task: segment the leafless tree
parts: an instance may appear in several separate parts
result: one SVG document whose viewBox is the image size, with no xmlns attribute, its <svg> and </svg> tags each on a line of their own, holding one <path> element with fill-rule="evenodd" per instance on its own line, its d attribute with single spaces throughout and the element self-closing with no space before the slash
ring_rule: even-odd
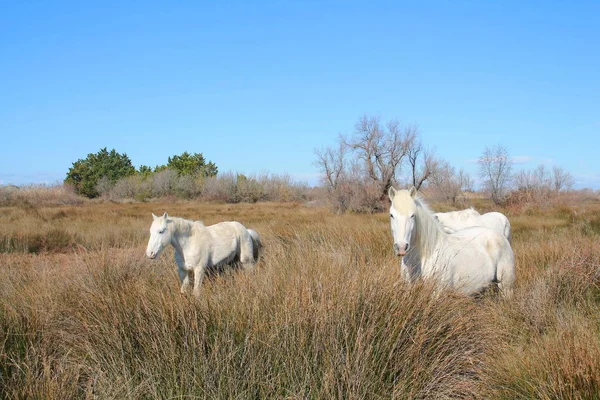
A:
<svg viewBox="0 0 600 400">
<path fill-rule="evenodd" d="M 472 191 L 473 187 L 473 179 L 462 169 L 457 173 L 455 172 L 455 168 L 446 161 L 440 161 L 434 173 L 430 176 L 429 187 L 432 191 L 434 196 L 441 200 L 449 200 L 453 203 L 456 203 L 461 194 L 466 191 Z"/>
<path fill-rule="evenodd" d="M 322 179 L 329 191 L 337 188 L 342 179 L 345 172 L 347 153 L 347 147 L 341 139 L 338 148 L 335 150 L 331 148 L 327 148 L 313 151 L 317 157 L 315 164 L 322 174 Z"/>
<path fill-rule="evenodd" d="M 407 157 L 412 177 L 412 185 L 418 190 L 420 189 L 424 182 L 430 178 L 434 174 L 435 174 L 439 166 L 439 162 L 435 156 L 433 151 L 430 151 L 424 148 L 420 139 L 418 139 L 418 132 L 415 126 L 414 128 L 414 138 L 408 149 Z"/>
<path fill-rule="evenodd" d="M 521 191 L 528 192 L 532 199 L 539 200 L 545 199 L 563 190 L 568 190 L 572 188 L 573 184 L 573 180 L 572 175 L 561 167 L 554 165 L 551 171 L 542 164 L 532 170 L 522 170 L 515 174 L 514 179 L 516 188 Z"/>
<path fill-rule="evenodd" d="M 379 118 L 363 116 L 356 125 L 354 135 L 349 139 L 343 139 L 345 144 L 352 150 L 361 162 L 366 174 L 380 187 L 381 198 L 386 198 L 388 189 L 394 181 L 409 150 L 416 138 L 418 131 L 413 127 L 402 128 L 398 122 L 394 120 L 387 123 L 386 127 L 382 126 Z"/>
<path fill-rule="evenodd" d="M 403 166 L 409 166 L 413 175 L 412 180 L 418 188 L 431 176 L 437 165 L 436 158 L 421 145 L 417 126 L 404 126 L 393 120 L 382 125 L 379 118 L 364 116 L 357 121 L 353 134 L 339 137 L 338 147 L 315 150 L 316 159 L 315 164 L 321 172 L 323 184 L 327 188 L 329 200 L 335 211 L 347 211 L 370 212 L 383 209 L 387 200 L 387 191 L 397 180 Z"/>
<path fill-rule="evenodd" d="M 536 182 L 538 187 L 540 191 L 544 192 L 544 194 L 548 194 L 550 192 L 552 185 L 552 180 L 549 172 L 543 164 L 540 164 L 533 172 L 534 181 Z"/>
<path fill-rule="evenodd" d="M 473 192 L 474 190 L 474 181 L 472 177 L 465 171 L 462 169 L 460 169 L 457 177 L 460 185 L 463 192 Z"/>
<path fill-rule="evenodd" d="M 536 185 L 533 178 L 531 171 L 521 170 L 514 174 L 513 181 L 514 179 L 514 184 L 517 190 L 524 191 L 528 191 L 530 192 L 536 190 Z"/>
<path fill-rule="evenodd" d="M 498 145 L 493 147 L 486 147 L 483 154 L 478 161 L 480 174 L 486 188 L 490 193 L 492 200 L 497 204 L 501 204 L 504 200 L 509 187 L 512 167 L 512 163 L 508 155 L 507 149 L 503 145 Z"/>
<path fill-rule="evenodd" d="M 562 190 L 571 190 L 574 184 L 574 179 L 572 175 L 561 167 L 554 165 L 553 168 L 553 174 L 552 178 L 553 184 L 553 189 L 558 192 Z"/>
</svg>

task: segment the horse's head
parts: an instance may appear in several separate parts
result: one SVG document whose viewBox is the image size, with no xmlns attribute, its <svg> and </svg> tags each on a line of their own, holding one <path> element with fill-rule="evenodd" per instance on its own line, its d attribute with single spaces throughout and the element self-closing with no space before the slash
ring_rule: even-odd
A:
<svg viewBox="0 0 600 400">
<path fill-rule="evenodd" d="M 154 259 L 158 257 L 163 248 L 169 244 L 171 240 L 171 233 L 167 226 L 169 221 L 166 211 L 163 216 L 159 217 L 153 214 L 153 222 L 150 228 L 150 238 L 147 247 L 146 253 L 147 257 Z"/>
<path fill-rule="evenodd" d="M 394 245 L 394 250 L 397 256 L 405 256 L 409 250 L 415 232 L 416 224 L 416 217 L 417 207 L 415 201 L 417 190 L 413 187 L 409 190 L 397 190 L 390 186 L 388 194 L 391 201 L 390 212 L 390 217 L 391 227 Z"/>
</svg>

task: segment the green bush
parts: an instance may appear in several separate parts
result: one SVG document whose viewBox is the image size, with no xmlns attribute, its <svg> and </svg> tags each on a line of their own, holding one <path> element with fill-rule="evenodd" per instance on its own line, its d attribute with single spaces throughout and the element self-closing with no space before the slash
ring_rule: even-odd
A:
<svg viewBox="0 0 600 400">
<path fill-rule="evenodd" d="M 180 176 L 184 175 L 201 176 L 208 177 L 217 175 L 218 169 L 214 163 L 210 162 L 207 163 L 201 153 L 190 154 L 186 151 L 180 155 L 174 155 L 173 157 L 169 157 L 167 167 L 177 172 Z"/>
<path fill-rule="evenodd" d="M 99 197 L 99 194 L 97 186 L 101 178 L 105 178 L 110 182 L 114 183 L 119 179 L 134 174 L 136 171 L 127 155 L 118 153 L 113 149 L 109 152 L 106 147 L 94 154 L 90 153 L 85 159 L 80 159 L 73 163 L 67 174 L 64 182 L 74 187 L 76 193 L 83 195 L 89 198 Z"/>
</svg>

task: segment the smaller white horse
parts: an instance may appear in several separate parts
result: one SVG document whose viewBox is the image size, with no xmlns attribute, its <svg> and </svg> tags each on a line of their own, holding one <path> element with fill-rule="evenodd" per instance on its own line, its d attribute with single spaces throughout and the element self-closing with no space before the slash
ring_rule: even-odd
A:
<svg viewBox="0 0 600 400">
<path fill-rule="evenodd" d="M 482 291 L 495 282 L 503 294 L 507 297 L 511 295 L 515 276 L 514 254 L 508 240 L 502 235 L 488 228 L 478 226 L 463 229 L 451 234 L 447 234 L 423 201 L 417 195 L 414 187 L 410 190 L 395 190 L 392 186 L 387 193 L 391 201 L 390 218 L 395 253 L 402 258 L 402 275 L 411 282 L 420 276 L 426 279 L 434 279 L 444 286 L 456 289 L 466 294 L 474 294 Z"/>
<path fill-rule="evenodd" d="M 435 213 L 435 218 L 437 218 L 443 226 L 445 231 L 448 233 L 453 233 L 461 229 L 474 226 L 482 226 L 493 230 L 505 236 L 511 244 L 511 226 L 507 217 L 503 214 L 499 212 L 489 212 L 482 215 L 472 208 L 463 210 L 440 213 Z"/>
<path fill-rule="evenodd" d="M 217 269 L 223 266 L 238 262 L 246 269 L 252 269 L 258 259 L 259 251 L 262 246 L 259 234 L 255 230 L 247 229 L 240 223 L 235 221 L 218 223 L 207 227 L 201 221 L 191 221 L 176 217 L 169 217 L 166 212 L 160 218 L 153 214 L 153 220 L 150 230 L 150 237 L 146 252 L 147 257 L 154 259 L 158 257 L 163 249 L 170 243 L 175 248 L 175 257 L 181 282 L 181 293 L 186 293 L 189 287 L 192 273 L 194 277 L 193 295 L 197 297 L 200 293 L 200 286 L 207 269 Z"/>
</svg>

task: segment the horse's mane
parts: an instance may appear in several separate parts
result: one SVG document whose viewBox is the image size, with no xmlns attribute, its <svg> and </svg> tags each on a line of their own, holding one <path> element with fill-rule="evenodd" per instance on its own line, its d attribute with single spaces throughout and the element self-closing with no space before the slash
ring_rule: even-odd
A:
<svg viewBox="0 0 600 400">
<path fill-rule="evenodd" d="M 172 223 L 174 227 L 174 232 L 178 232 L 180 234 L 188 235 L 192 233 L 193 228 L 199 226 L 204 227 L 203 221 L 193 221 L 178 217 L 173 217 L 169 216 L 168 221 Z"/>
<path fill-rule="evenodd" d="M 433 252 L 436 246 L 441 239 L 447 235 L 444 231 L 442 226 L 438 220 L 434 218 L 433 212 L 429 208 L 421 196 L 417 195 L 414 201 L 416 205 L 416 220 L 417 224 L 416 235 L 416 242 L 422 258 L 428 258 Z"/>
</svg>

